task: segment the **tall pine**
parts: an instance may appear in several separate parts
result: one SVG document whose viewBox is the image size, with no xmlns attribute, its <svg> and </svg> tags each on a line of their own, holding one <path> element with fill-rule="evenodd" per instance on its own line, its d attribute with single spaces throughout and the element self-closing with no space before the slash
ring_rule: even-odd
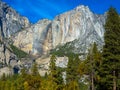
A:
<svg viewBox="0 0 120 90">
<path fill-rule="evenodd" d="M 63 84 L 62 71 L 61 72 L 60 68 L 57 67 L 55 63 L 57 59 L 55 55 L 52 55 L 50 59 L 50 66 L 49 64 L 50 71 L 50 75 L 48 76 L 49 80 L 53 83 L 50 83 L 54 86 L 52 87 L 57 87 L 57 90 L 60 90 L 62 88 Z M 56 90 L 55 88 L 54 90 Z"/>
<path fill-rule="evenodd" d="M 81 73 L 89 75 L 90 89 L 91 90 L 98 90 L 97 87 L 98 87 L 99 79 L 99 68 L 101 64 L 101 53 L 98 51 L 96 43 L 94 43 L 89 50 L 87 57 L 87 58 L 84 62 L 79 65 L 84 67 L 80 67 L 79 69 Z"/>
<path fill-rule="evenodd" d="M 119 15 L 116 10 L 115 8 L 111 7 L 108 12 L 107 15 L 107 17 L 105 25 L 105 35 L 104 33 L 105 44 L 103 48 L 103 56 L 102 67 L 101 71 L 102 69 L 101 76 L 101 86 L 102 88 L 100 89 L 109 90 L 118 90 L 118 88 L 120 89 L 118 82 L 119 82 L 120 68 L 120 20 Z"/>
</svg>

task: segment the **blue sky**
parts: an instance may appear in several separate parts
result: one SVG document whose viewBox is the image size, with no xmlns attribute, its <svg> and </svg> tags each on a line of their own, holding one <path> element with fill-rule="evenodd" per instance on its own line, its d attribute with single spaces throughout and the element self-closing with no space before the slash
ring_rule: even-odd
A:
<svg viewBox="0 0 120 90">
<path fill-rule="evenodd" d="M 89 7 L 91 11 L 98 14 L 102 14 L 107 11 L 110 6 L 112 6 L 116 8 L 119 13 L 120 13 L 120 0 L 2 0 L 7 3 L 12 7 L 18 12 L 22 15 L 27 17 L 32 23 L 34 23 L 41 19 L 46 18 L 51 19 L 51 20 L 57 15 L 65 12 L 74 8 L 79 5 L 84 5 Z"/>
</svg>

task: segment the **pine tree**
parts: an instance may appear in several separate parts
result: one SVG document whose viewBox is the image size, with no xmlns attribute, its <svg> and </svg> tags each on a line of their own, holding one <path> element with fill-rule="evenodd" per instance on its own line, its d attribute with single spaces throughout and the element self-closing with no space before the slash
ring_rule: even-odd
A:
<svg viewBox="0 0 120 90">
<path fill-rule="evenodd" d="M 81 60 L 78 59 L 74 57 L 76 56 L 72 57 L 69 57 L 68 62 L 67 68 L 66 71 L 67 76 L 66 79 L 67 83 L 71 82 L 72 81 L 77 80 L 78 72 L 77 73 L 78 68 L 77 70 L 79 63 L 77 63 Z M 77 66 L 77 64 L 78 64 L 78 65 Z"/>
<path fill-rule="evenodd" d="M 66 90 L 68 89 L 69 90 L 76 90 L 74 89 L 79 90 L 79 78 L 80 80 L 78 69 L 80 62 L 79 55 L 72 55 L 68 57 L 69 59 L 68 58 L 68 63 L 66 71 L 66 82 L 67 86 L 66 84 Z M 73 84 L 73 86 L 70 85 Z"/>
<path fill-rule="evenodd" d="M 101 53 L 98 51 L 96 43 L 95 42 L 92 46 L 91 44 L 91 48 L 89 50 L 86 60 L 81 62 L 79 65 L 78 71 L 80 75 L 81 76 L 86 75 L 90 76 L 89 77 L 88 81 L 90 82 L 90 90 L 94 90 L 97 89 L 97 86 L 99 82 L 99 68 L 101 64 Z"/>
<path fill-rule="evenodd" d="M 50 59 L 50 63 L 49 67 L 50 71 L 50 76 L 53 82 L 56 82 L 56 80 L 57 68 L 55 64 L 56 60 L 56 56 L 54 55 L 52 55 Z"/>
<path fill-rule="evenodd" d="M 34 63 L 31 69 L 31 72 L 33 76 L 40 76 L 38 71 L 37 64 L 38 63 Z"/>
<path fill-rule="evenodd" d="M 58 90 L 60 90 L 62 88 L 63 82 L 62 73 L 61 69 L 56 66 L 55 64 L 56 60 L 57 60 L 55 55 L 52 55 L 50 59 L 50 63 L 49 67 L 50 69 L 50 75 L 48 76 L 49 80 L 53 82 L 55 84 L 53 85 L 57 85 L 57 89 Z M 56 87 L 56 86 L 55 86 L 55 87 Z"/>
<path fill-rule="evenodd" d="M 96 86 L 95 87 L 95 82 L 98 76 L 99 68 L 101 60 L 101 56 L 99 51 L 98 51 L 96 43 L 94 43 L 91 47 L 88 54 L 87 59 L 85 62 L 86 67 L 85 71 L 86 69 L 85 73 L 89 73 L 88 74 L 90 78 L 89 81 L 90 79 L 90 90 L 95 90 Z"/>
<path fill-rule="evenodd" d="M 38 71 L 37 65 L 38 64 L 34 63 L 32 68 L 31 69 L 31 74 L 28 74 L 26 78 L 26 82 L 28 83 L 28 87 L 34 90 L 35 90 L 39 89 L 41 82 L 41 77 Z"/>
<path fill-rule="evenodd" d="M 116 10 L 115 8 L 111 7 L 108 12 L 107 15 L 107 17 L 105 25 L 105 35 L 104 33 L 105 44 L 103 48 L 103 57 L 102 66 L 101 70 L 103 71 L 101 75 L 102 80 L 101 85 L 101 87 L 107 90 L 109 89 L 110 90 L 117 90 L 117 88 L 119 88 L 120 90 L 120 87 L 118 87 L 118 84 L 117 82 L 119 74 L 120 74 L 120 20 L 119 15 Z"/>
</svg>

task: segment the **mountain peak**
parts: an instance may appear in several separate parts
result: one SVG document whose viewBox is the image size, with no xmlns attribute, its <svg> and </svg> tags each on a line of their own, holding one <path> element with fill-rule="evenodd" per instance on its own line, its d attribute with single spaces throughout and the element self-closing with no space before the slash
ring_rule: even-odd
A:
<svg viewBox="0 0 120 90">
<path fill-rule="evenodd" d="M 82 5 L 80 5 L 76 7 L 75 10 L 78 11 L 82 11 L 80 10 L 85 11 L 87 10 L 90 11 L 88 6 Z"/>
</svg>

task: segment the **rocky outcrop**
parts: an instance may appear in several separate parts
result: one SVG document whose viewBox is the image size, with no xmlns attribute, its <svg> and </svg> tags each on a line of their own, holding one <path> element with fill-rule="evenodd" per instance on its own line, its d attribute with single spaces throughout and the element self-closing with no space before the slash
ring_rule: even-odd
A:
<svg viewBox="0 0 120 90">
<path fill-rule="evenodd" d="M 8 67 L 3 67 L 5 68 L 0 68 L 0 78 L 4 73 L 7 77 L 8 74 L 8 76 L 13 74 L 13 69 Z"/>
<path fill-rule="evenodd" d="M 50 56 L 48 57 L 42 57 L 37 59 L 36 62 L 38 65 L 38 70 L 41 76 L 44 76 L 46 72 L 49 73 L 49 68 L 50 60 Z M 56 66 L 62 68 L 66 68 L 68 63 L 68 57 L 64 56 L 65 57 L 56 57 L 56 63 L 55 61 Z"/>
<path fill-rule="evenodd" d="M 2 43 L 0 43 L 0 62 L 1 68 L 3 64 L 3 66 L 6 65 L 10 65 L 11 61 L 16 61 L 17 59 L 16 55 L 11 52 L 9 47 L 9 50 L 8 47 L 7 48 L 6 44 Z"/>
<path fill-rule="evenodd" d="M 27 30 L 22 31 L 15 35 L 15 37 L 13 37 L 14 45 L 20 48 L 30 54 L 36 55 L 37 54 L 43 54 L 52 48 L 51 46 L 52 42 L 53 41 L 49 41 L 52 40 L 51 37 L 51 31 L 50 29 L 51 25 L 51 21 L 46 19 L 45 19 L 43 20 L 42 20 L 37 23 L 29 28 L 25 29 Z"/>
<path fill-rule="evenodd" d="M 6 38 L 19 31 L 29 26 L 29 22 L 27 18 L 25 17 L 20 16 L 15 10 L 10 7 L 5 3 L 0 1 L 0 39 L 5 38 Z"/>
<path fill-rule="evenodd" d="M 104 41 L 104 30 L 103 26 L 105 22 L 105 15 L 100 15 L 94 14 L 90 11 L 88 7 L 82 5 L 70 11 L 60 15 L 56 16 L 54 20 L 53 21 L 47 20 L 45 19 L 40 21 L 26 30 L 19 33 L 15 37 L 14 41 L 14 45 L 15 45 L 23 50 L 27 52 L 30 52 L 35 55 L 37 54 L 39 55 L 48 53 L 49 51 L 50 50 L 56 47 L 57 45 L 64 44 L 67 42 L 73 41 L 74 40 L 78 40 L 75 45 L 76 49 L 78 47 L 84 46 L 85 47 L 89 47 L 91 43 L 95 42 L 100 45 L 103 45 Z M 83 48 L 83 50 L 79 50 L 80 53 L 87 51 L 87 48 Z"/>
<path fill-rule="evenodd" d="M 59 44 L 60 43 L 64 43 L 72 41 L 76 39 L 81 39 L 86 37 L 87 38 L 86 36 L 90 36 L 91 35 L 93 31 L 97 33 L 96 37 L 100 37 L 103 42 L 104 37 L 103 39 L 104 31 L 103 24 L 105 23 L 105 19 L 104 15 L 97 15 L 92 13 L 87 6 L 80 5 L 82 6 L 79 6 L 73 10 L 65 13 L 58 16 L 53 20 L 52 27 L 54 40 L 53 41 L 53 45 L 55 46 Z M 83 42 L 82 40 L 81 42 Z"/>
<path fill-rule="evenodd" d="M 79 53 L 87 53 L 88 49 L 92 43 L 96 42 L 101 48 L 104 43 L 104 29 L 103 24 L 104 26 L 105 22 L 106 15 L 98 15 L 91 12 L 87 6 L 80 5 L 82 6 L 79 6 L 73 10 L 65 13 L 58 16 L 53 20 L 52 27 L 53 43 L 53 47 L 55 47 L 60 44 L 65 44 L 67 42 L 73 42 L 69 44 L 74 45 L 70 47 L 74 47 L 74 52 Z"/>
<path fill-rule="evenodd" d="M 19 31 L 21 31 L 30 26 L 30 24 L 27 18 L 20 15 L 12 8 L 8 5 L 0 0 L 0 77 L 3 73 L 7 74 L 11 74 L 13 73 L 12 69 L 13 71 L 14 66 L 18 65 L 18 59 L 17 57 L 13 52 L 10 46 L 11 43 L 12 45 L 12 41 L 9 39 L 7 38 L 9 38 L 13 35 Z M 11 70 L 9 67 L 6 66 L 8 66 L 10 65 L 12 66 Z"/>
</svg>

